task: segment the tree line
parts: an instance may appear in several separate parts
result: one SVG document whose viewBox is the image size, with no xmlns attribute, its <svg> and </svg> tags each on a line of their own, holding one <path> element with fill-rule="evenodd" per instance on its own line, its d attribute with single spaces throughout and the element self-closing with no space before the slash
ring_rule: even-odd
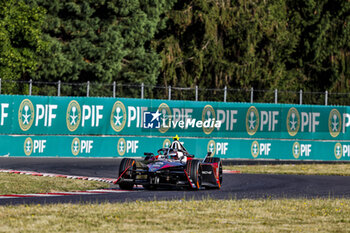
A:
<svg viewBox="0 0 350 233">
<path fill-rule="evenodd" d="M 110 83 L 139 84 L 167 86 L 211 88 L 233 88 L 269 90 L 292 90 L 342 92 L 350 92 L 350 2 L 341 0 L 190 0 L 111 0 L 0 0 L 0 77 L 4 80 L 35 80 L 39 81 L 80 83 L 89 81 L 93 83 Z M 273 96 L 265 91 L 259 98 L 269 100 Z M 168 95 L 165 90 L 159 97 Z"/>
</svg>

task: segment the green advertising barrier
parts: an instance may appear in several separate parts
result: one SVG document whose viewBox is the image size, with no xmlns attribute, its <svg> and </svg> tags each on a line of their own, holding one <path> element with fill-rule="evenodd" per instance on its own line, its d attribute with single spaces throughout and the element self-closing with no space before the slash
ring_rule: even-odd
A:
<svg viewBox="0 0 350 233">
<path fill-rule="evenodd" d="M 145 136 L 172 136 L 177 134 L 181 136 L 207 138 L 215 137 L 220 138 L 263 138 L 286 139 L 331 140 L 346 140 L 350 138 L 350 107 L 294 105 L 280 104 L 223 103 L 219 102 L 181 101 L 152 100 L 113 98 L 59 97 L 24 96 L 8 96 L 0 95 L 0 134 L 49 135 L 122 135 Z M 146 113 L 156 117 L 154 122 L 146 122 L 144 118 Z M 155 122 L 159 122 L 159 128 L 144 128 Z"/>
<path fill-rule="evenodd" d="M 36 157 L 40 156 L 55 157 L 142 157 L 145 152 L 151 152 L 155 154 L 159 148 L 168 147 L 171 142 L 171 138 L 149 137 L 130 137 L 108 136 L 104 137 L 94 136 L 21 136 L 8 136 L 2 135 L 0 138 L 0 156 L 17 156 Z M 314 141 L 308 140 L 299 141 L 270 139 L 272 140 L 236 139 L 205 139 L 183 138 L 182 140 L 187 150 L 198 158 L 203 158 L 210 151 L 216 156 L 223 158 L 238 159 L 260 159 L 301 160 L 342 161 L 350 161 L 350 141 L 344 141 L 340 142 L 336 141 Z"/>
<path fill-rule="evenodd" d="M 115 98 L 16 96 L 0 95 L 0 125 L 1 143 L 0 156 L 58 156 L 99 157 L 140 156 L 146 151 L 153 152 L 164 144 L 164 140 L 177 134 L 183 139 L 189 151 L 202 158 L 209 149 L 214 150 L 217 155 L 224 158 L 259 159 L 348 160 L 350 133 L 350 107 L 344 106 L 312 106 L 308 105 L 231 103 L 190 101 L 179 101 Z M 125 147 L 125 152 L 121 153 L 117 148 Z M 27 146 L 29 150 L 25 149 L 24 139 Z M 76 149 L 73 154 L 72 148 Z"/>
</svg>

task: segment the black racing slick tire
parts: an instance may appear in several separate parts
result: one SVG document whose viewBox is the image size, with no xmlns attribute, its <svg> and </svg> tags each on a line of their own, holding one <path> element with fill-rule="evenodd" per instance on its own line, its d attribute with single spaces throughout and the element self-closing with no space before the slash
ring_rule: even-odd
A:
<svg viewBox="0 0 350 233">
<path fill-rule="evenodd" d="M 198 160 L 188 160 L 186 166 L 186 171 L 189 178 L 195 186 L 193 188 L 191 183 L 190 186 L 192 189 L 199 190 L 201 187 L 202 180 L 201 177 L 201 168 L 200 163 L 202 163 Z"/>
<path fill-rule="evenodd" d="M 204 162 L 207 163 L 218 163 L 219 172 L 219 176 L 220 186 L 222 185 L 223 179 L 223 173 L 222 162 L 220 158 L 216 157 L 210 157 L 206 158 Z"/>
<path fill-rule="evenodd" d="M 218 165 L 219 167 L 219 176 L 220 186 L 222 186 L 223 178 L 223 173 L 222 162 L 220 161 Z"/>
<path fill-rule="evenodd" d="M 132 190 L 134 186 L 134 182 L 136 175 L 134 171 L 136 170 L 136 163 L 135 159 L 125 158 L 123 158 L 120 164 L 119 171 L 119 176 L 120 178 L 121 174 L 123 179 L 127 179 L 129 181 L 123 181 L 119 183 L 119 185 L 120 189 L 127 190 Z"/>
</svg>

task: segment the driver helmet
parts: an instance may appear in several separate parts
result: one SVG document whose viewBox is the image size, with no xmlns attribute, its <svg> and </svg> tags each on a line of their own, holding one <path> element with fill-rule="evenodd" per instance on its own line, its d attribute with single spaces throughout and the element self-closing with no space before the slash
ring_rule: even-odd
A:
<svg viewBox="0 0 350 233">
<path fill-rule="evenodd" d="M 178 156 L 176 152 L 170 152 L 168 156 L 168 158 L 176 160 L 178 160 Z"/>
</svg>

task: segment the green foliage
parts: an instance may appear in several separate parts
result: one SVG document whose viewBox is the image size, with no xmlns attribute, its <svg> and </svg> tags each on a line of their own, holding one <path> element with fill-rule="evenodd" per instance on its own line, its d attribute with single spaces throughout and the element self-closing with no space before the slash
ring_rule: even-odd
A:
<svg viewBox="0 0 350 233">
<path fill-rule="evenodd" d="M 169 18 L 168 27 L 158 34 L 157 45 L 162 57 L 162 66 L 159 84 L 177 86 L 196 86 L 211 88 L 240 88 L 247 89 L 251 87 L 262 90 L 271 90 L 258 96 L 261 101 L 270 101 L 273 97 L 272 91 L 276 88 L 280 90 L 291 90 L 322 91 L 326 90 L 349 91 L 349 63 L 350 59 L 349 46 L 349 1 L 332 1 L 328 0 L 316 1 L 283 1 L 235 0 L 237 1 L 221 0 L 208 1 L 202 0 L 192 0 L 190 1 L 179 1 L 171 11 L 167 13 Z M 230 99 L 240 101 L 242 96 L 236 94 Z M 284 98 L 288 100 L 291 96 L 288 93 Z"/>
<path fill-rule="evenodd" d="M 350 64 L 350 55 L 349 51 L 350 47 L 350 30 L 349 26 L 350 20 L 350 2 L 338 0 L 306 1 L 296 1 L 292 0 L 287 3 L 294 10 L 290 13 L 290 17 L 295 28 L 299 35 L 299 40 L 295 51 L 292 55 L 295 59 L 290 61 L 289 65 L 294 67 L 301 71 L 307 81 L 304 89 L 313 90 L 321 90 L 330 89 L 331 91 L 346 92 L 350 91 L 349 79 L 350 72 L 349 68 Z"/>
<path fill-rule="evenodd" d="M 271 101 L 273 97 L 273 90 L 311 91 L 350 92 L 350 2 L 339 0 L 273 0 L 188 0 L 110 0 L 0 0 L 0 77 L 13 80 L 22 78 L 53 82 L 60 80 L 65 83 L 85 83 L 89 81 L 96 86 L 115 81 L 119 84 L 138 84 L 189 87 L 199 86 L 200 100 L 222 100 L 222 93 L 214 88 L 245 89 L 246 91 L 228 93 L 228 101 L 248 101 L 250 87 L 266 91 L 253 95 L 261 101 Z M 193 99 L 194 91 L 173 90 L 173 98 L 186 99 Z M 66 86 L 61 90 L 67 95 L 85 92 L 86 86 Z M 167 90 L 158 91 L 146 89 L 147 97 L 167 98 Z M 279 101 L 291 101 L 297 99 L 297 95 L 286 93 L 279 97 Z M 110 86 L 101 87 L 94 95 L 103 95 L 110 91 Z M 134 96 L 133 90 L 121 88 L 123 95 Z M 314 97 L 305 100 L 310 103 L 318 103 L 319 99 Z M 57 88 L 53 85 L 52 90 L 44 89 L 49 93 L 55 93 Z M 213 88 L 210 93 L 202 90 L 205 88 Z M 33 91 L 40 94 L 42 87 Z"/>
<path fill-rule="evenodd" d="M 158 30 L 165 24 L 160 17 L 165 11 L 170 9 L 172 1 L 162 0 L 151 1 L 131 0 L 127 1 L 123 0 L 108 1 L 104 0 L 77 1 L 69 0 L 36 0 L 35 2 L 45 8 L 48 12 L 44 27 L 45 36 L 51 43 L 50 49 L 41 57 L 39 69 L 35 75 L 36 79 L 44 79 L 50 81 L 76 82 L 109 83 L 116 81 L 124 83 L 140 83 L 155 84 L 159 72 L 160 62 L 160 56 L 150 47 L 150 41 Z"/>
<path fill-rule="evenodd" d="M 286 30 L 287 25 L 286 8 L 284 1 L 239 1 L 232 3 L 228 1 L 209 1 L 195 0 L 184 4 L 183 1 L 177 5 L 178 9 L 175 9 L 169 13 L 170 20 L 166 35 L 160 39 L 159 45 L 162 49 L 161 53 L 163 58 L 162 77 L 159 83 L 180 86 L 190 86 L 199 85 L 200 87 L 215 88 L 231 87 L 248 88 L 252 86 L 259 89 L 264 89 L 272 85 L 276 86 L 279 78 L 288 76 L 283 62 L 291 52 L 284 49 L 293 47 L 297 40 L 292 36 L 292 32 Z"/>
<path fill-rule="evenodd" d="M 42 25 L 45 13 L 44 9 L 34 5 L 32 6 L 27 5 L 23 0 L 0 0 L 0 77 L 4 80 L 17 80 L 25 77 L 28 72 L 32 72 L 36 70 L 38 57 L 38 53 L 45 50 L 46 43 L 42 39 L 41 25 Z"/>
</svg>

